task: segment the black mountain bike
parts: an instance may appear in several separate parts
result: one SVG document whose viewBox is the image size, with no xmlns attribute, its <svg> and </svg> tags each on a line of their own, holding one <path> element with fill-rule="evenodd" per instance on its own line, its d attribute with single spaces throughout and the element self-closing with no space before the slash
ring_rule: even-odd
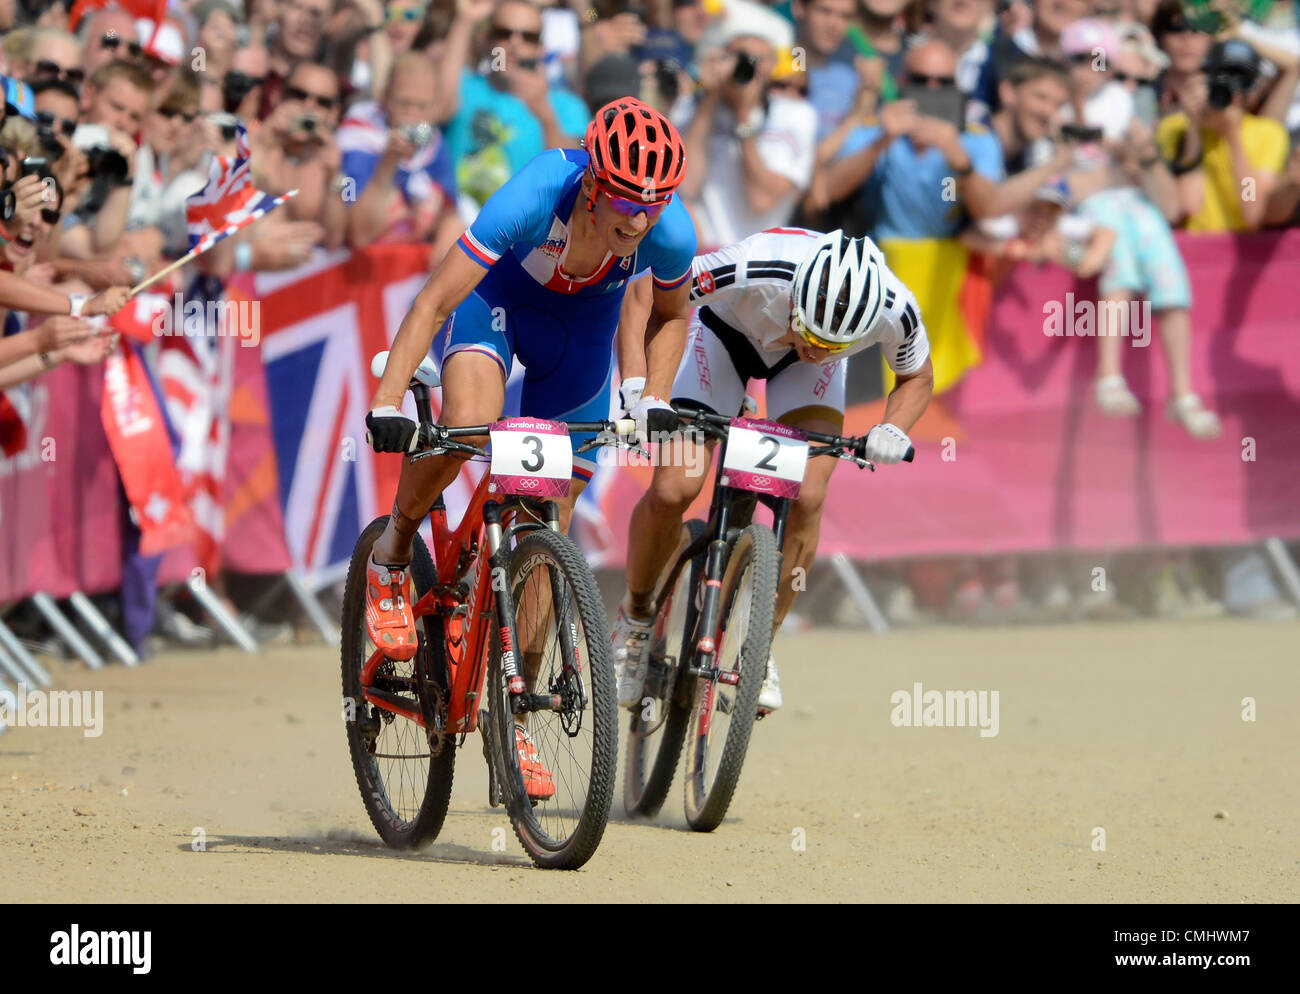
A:
<svg viewBox="0 0 1300 994">
<path fill-rule="evenodd" d="M 865 457 L 865 439 L 799 431 L 777 423 L 725 417 L 685 405 L 673 405 L 687 432 L 721 442 L 708 521 L 686 521 L 681 543 L 659 586 L 644 692 L 630 722 L 624 781 L 624 804 L 629 814 L 653 816 L 666 799 L 682 750 L 686 746 L 685 815 L 696 831 L 711 831 L 721 823 L 736 790 L 757 712 L 757 702 L 770 653 L 786 520 L 808 457 L 834 456 L 874 470 Z M 772 510 L 772 528 L 752 520 L 759 502 Z"/>
</svg>

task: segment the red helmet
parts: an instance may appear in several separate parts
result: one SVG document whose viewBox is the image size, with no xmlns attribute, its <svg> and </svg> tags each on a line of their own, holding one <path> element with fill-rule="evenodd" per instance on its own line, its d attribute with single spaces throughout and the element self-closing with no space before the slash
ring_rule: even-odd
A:
<svg viewBox="0 0 1300 994">
<path fill-rule="evenodd" d="M 684 144 L 677 130 L 664 115 L 637 99 L 626 97 L 610 102 L 598 111 L 588 128 L 584 144 L 591 157 L 591 165 L 597 180 L 616 194 L 644 201 L 664 200 L 677 188 L 684 175 L 685 153 Z"/>
</svg>

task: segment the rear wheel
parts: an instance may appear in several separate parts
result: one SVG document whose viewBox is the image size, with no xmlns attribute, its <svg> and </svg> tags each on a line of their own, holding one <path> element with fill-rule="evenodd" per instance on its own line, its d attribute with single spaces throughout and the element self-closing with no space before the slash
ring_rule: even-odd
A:
<svg viewBox="0 0 1300 994">
<path fill-rule="evenodd" d="M 717 678 L 697 677 L 687 731 L 686 789 L 685 805 L 687 821 L 696 831 L 712 831 L 723 820 L 738 783 L 757 712 L 757 701 L 765 675 L 772 638 L 779 571 L 779 555 L 771 530 L 761 524 L 751 524 L 740 532 L 731 547 L 721 583 L 719 602 L 719 627 L 715 635 Z"/>
<path fill-rule="evenodd" d="M 510 638 L 529 693 L 554 698 L 554 706 L 514 715 L 503 664 L 501 631 L 494 631 L 488 677 L 492 728 L 501 786 L 517 837 L 535 863 L 542 868 L 578 869 L 594 854 L 608 822 L 617 760 L 616 694 L 609 632 L 599 592 L 584 557 L 569 538 L 547 528 L 523 535 L 511 555 L 509 582 L 514 613 Z M 539 761 L 551 775 L 554 790 L 550 797 L 528 797 L 516 744 L 516 724 L 527 728 Z"/>
<path fill-rule="evenodd" d="M 640 705 L 632 712 L 629 726 L 624 777 L 624 803 L 627 814 L 651 817 L 658 812 L 667 796 L 680 758 L 689 716 L 689 699 L 680 693 L 681 667 L 690 655 L 688 644 L 697 613 L 695 600 L 704 558 L 702 554 L 681 565 L 659 608 L 650 647 L 646 689 Z M 690 520 L 685 523 L 683 552 L 708 530 L 704 521 Z"/>
<path fill-rule="evenodd" d="M 392 848 L 416 848 L 434 839 L 442 827 L 449 804 L 455 761 L 455 748 L 450 736 L 436 735 L 437 755 L 433 755 L 426 729 L 414 721 L 378 707 L 363 698 L 361 671 L 377 648 L 368 636 L 365 620 L 365 570 L 374 542 L 384 530 L 388 517 L 376 518 L 362 533 L 354 549 L 345 588 L 342 615 L 342 678 L 347 737 L 356 780 L 368 814 L 381 839 Z M 385 659 L 374 677 L 372 688 L 395 696 L 401 705 L 413 713 L 444 717 L 449 684 L 441 628 L 435 615 L 417 619 L 420 647 L 414 659 L 405 662 Z M 411 570 L 417 601 L 435 583 L 434 565 L 422 540 L 416 536 Z"/>
</svg>

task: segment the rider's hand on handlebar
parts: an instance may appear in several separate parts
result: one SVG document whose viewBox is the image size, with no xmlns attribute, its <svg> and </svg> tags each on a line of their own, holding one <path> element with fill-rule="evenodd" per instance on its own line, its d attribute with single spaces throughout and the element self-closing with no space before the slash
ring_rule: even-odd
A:
<svg viewBox="0 0 1300 994">
<path fill-rule="evenodd" d="M 638 442 L 643 444 L 649 442 L 651 434 L 665 434 L 677 431 L 680 427 L 680 418 L 667 402 L 657 397 L 643 396 L 627 411 L 628 417 L 636 421 L 637 428 L 636 435 Z"/>
<path fill-rule="evenodd" d="M 896 464 L 903 460 L 911 445 L 911 441 L 906 433 L 891 423 L 885 423 L 874 426 L 866 437 L 862 450 L 863 457 L 874 464 Z"/>
<path fill-rule="evenodd" d="M 367 433 L 367 440 L 376 453 L 395 452 L 414 452 L 418 446 L 418 427 L 416 423 L 403 415 L 398 408 L 391 406 L 374 409 L 366 415 Z"/>
</svg>

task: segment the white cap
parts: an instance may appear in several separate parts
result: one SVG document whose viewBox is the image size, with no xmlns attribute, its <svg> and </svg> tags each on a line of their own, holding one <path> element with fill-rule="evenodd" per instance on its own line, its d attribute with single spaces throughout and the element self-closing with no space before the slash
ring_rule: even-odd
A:
<svg viewBox="0 0 1300 994">
<path fill-rule="evenodd" d="M 174 24 L 164 21 L 161 25 L 149 18 L 140 18 L 135 21 L 137 39 L 144 51 L 170 65 L 179 65 L 183 59 L 185 52 L 185 42 L 180 32 Z"/>
<path fill-rule="evenodd" d="M 790 48 L 795 42 L 794 29 L 790 22 L 769 8 L 749 0 L 723 0 L 721 17 L 709 26 L 700 40 L 699 50 L 725 48 L 732 40 L 742 37 L 757 37 L 770 43 L 775 50 Z"/>
</svg>

